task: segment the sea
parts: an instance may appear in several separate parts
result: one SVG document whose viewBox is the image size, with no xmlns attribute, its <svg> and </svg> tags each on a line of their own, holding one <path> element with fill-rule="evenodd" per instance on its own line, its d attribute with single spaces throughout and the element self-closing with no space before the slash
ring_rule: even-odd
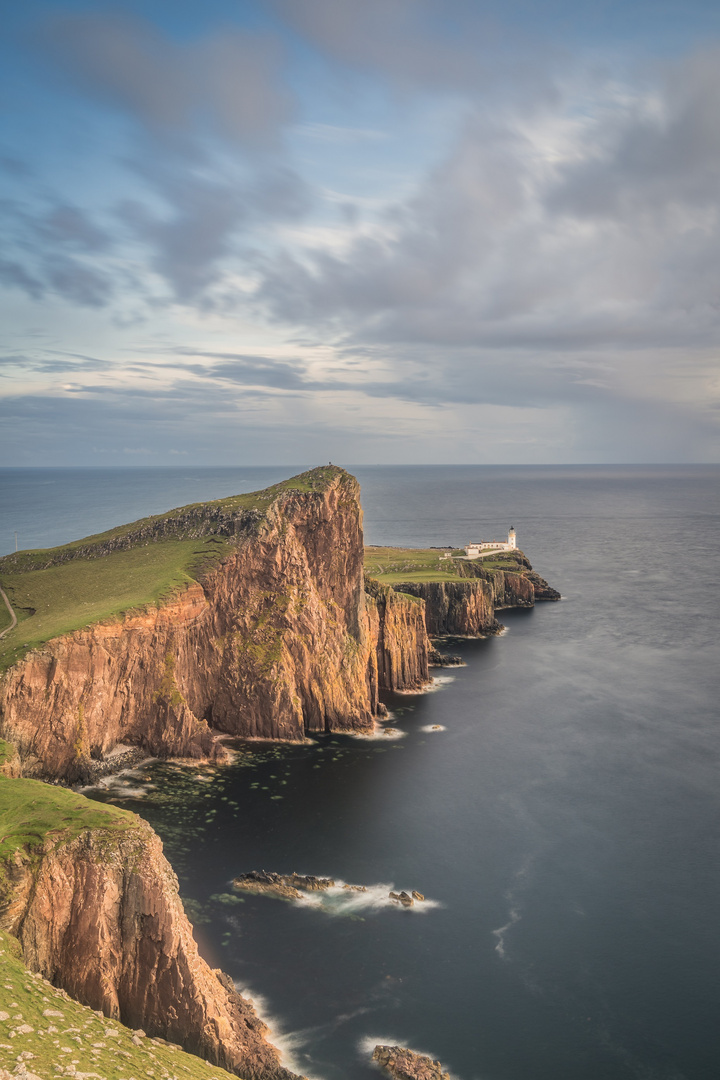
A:
<svg viewBox="0 0 720 1080">
<path fill-rule="evenodd" d="M 511 524 L 535 569 L 562 593 L 562 601 L 499 614 L 507 629 L 500 637 L 447 642 L 466 666 L 439 670 L 431 692 L 384 696 L 391 717 L 374 739 L 327 735 L 305 745 L 237 744 L 233 764 L 218 768 L 151 762 L 89 794 L 130 808 L 149 820 L 164 841 L 203 955 L 253 998 L 293 1069 L 318 1080 L 372 1080 L 369 1052 L 376 1043 L 399 1044 L 429 1054 L 460 1080 L 716 1080 L 720 1072 L 720 812 L 718 696 L 718 604 L 720 596 L 720 466 L 350 467 L 362 484 L 366 543 L 426 547 L 504 536 Z M 0 469 L 0 552 L 29 547 L 54 545 L 171 507 L 265 487 L 299 468 Z M 258 869 L 333 877 L 337 887 L 300 904 L 236 892 L 231 882 L 236 875 Z M 418 890 L 426 899 L 405 910 L 388 899 L 389 890 Z M 367 887 L 365 893 L 342 889 L 343 882 Z"/>
</svg>

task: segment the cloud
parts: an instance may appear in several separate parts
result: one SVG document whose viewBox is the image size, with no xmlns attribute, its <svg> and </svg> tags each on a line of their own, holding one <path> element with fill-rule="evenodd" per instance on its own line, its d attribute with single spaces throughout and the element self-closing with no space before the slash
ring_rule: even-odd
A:
<svg viewBox="0 0 720 1080">
<path fill-rule="evenodd" d="M 49 17 L 36 36 L 42 51 L 68 83 L 96 100 L 100 98 L 129 115 L 155 136 L 210 130 L 232 141 L 256 143 L 272 139 L 294 113 L 293 99 L 282 78 L 282 56 L 277 40 L 226 27 L 191 43 L 176 42 L 160 33 L 150 22 L 129 16 L 71 15 Z"/>
</svg>

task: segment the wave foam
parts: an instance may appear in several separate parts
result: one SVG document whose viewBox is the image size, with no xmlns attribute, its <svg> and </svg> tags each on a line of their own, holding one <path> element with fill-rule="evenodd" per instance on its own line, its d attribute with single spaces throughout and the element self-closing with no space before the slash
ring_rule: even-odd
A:
<svg viewBox="0 0 720 1080">
<path fill-rule="evenodd" d="M 328 915 L 350 917 L 359 915 L 364 912 L 371 913 L 388 909 L 393 909 L 412 913 L 423 914 L 443 906 L 439 901 L 428 899 L 417 901 L 411 906 L 406 906 L 390 898 L 389 893 L 403 891 L 395 887 L 393 883 L 379 883 L 366 886 L 363 892 L 351 887 L 344 887 L 346 883 L 336 878 L 336 885 L 328 889 L 310 892 L 300 890 L 300 897 L 292 902 L 300 906 L 323 912 Z"/>
<path fill-rule="evenodd" d="M 440 731 L 444 731 L 448 729 L 443 725 L 434 724 L 432 725 L 425 725 L 420 728 L 420 731 L 430 733 Z"/>
<path fill-rule="evenodd" d="M 365 741 L 391 741 L 400 739 L 405 737 L 407 733 L 396 728 L 392 727 L 383 727 L 378 723 L 374 723 L 372 731 L 364 732 L 353 732 L 349 733 L 353 738 Z"/>
</svg>

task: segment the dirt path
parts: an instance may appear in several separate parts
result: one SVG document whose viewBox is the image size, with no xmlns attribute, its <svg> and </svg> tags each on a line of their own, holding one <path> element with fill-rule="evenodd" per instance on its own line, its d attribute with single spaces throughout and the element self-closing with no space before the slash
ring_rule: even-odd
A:
<svg viewBox="0 0 720 1080">
<path fill-rule="evenodd" d="M 14 611 L 13 610 L 6 594 L 2 588 L 0 588 L 0 596 L 4 602 L 11 616 L 12 621 L 10 626 L 0 633 L 0 639 L 1 639 L 16 626 L 18 621 Z"/>
</svg>

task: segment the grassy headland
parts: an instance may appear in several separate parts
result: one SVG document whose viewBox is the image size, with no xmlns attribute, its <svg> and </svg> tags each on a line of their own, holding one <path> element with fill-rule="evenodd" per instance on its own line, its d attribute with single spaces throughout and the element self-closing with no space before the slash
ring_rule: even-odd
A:
<svg viewBox="0 0 720 1080">
<path fill-rule="evenodd" d="M 28 550 L 0 558 L 0 585 L 4 588 L 18 618 L 18 626 L 0 640 L 0 673 L 31 650 L 55 637 L 151 604 L 159 604 L 198 580 L 234 547 L 238 525 L 245 529 L 256 527 L 277 497 L 285 492 L 322 492 L 343 470 L 326 465 L 257 492 L 201 503 L 195 503 L 51 549 Z M 4 603 L 0 611 L 0 631 L 11 622 Z"/>
<path fill-rule="evenodd" d="M 498 554 L 474 560 L 465 560 L 463 549 L 452 550 L 452 558 L 444 558 L 445 550 L 370 546 L 365 548 L 365 573 L 383 584 L 392 585 L 404 582 L 421 583 L 461 581 L 480 576 L 481 570 L 503 570 L 507 572 L 521 572 L 528 565 L 521 552 Z"/>
</svg>

